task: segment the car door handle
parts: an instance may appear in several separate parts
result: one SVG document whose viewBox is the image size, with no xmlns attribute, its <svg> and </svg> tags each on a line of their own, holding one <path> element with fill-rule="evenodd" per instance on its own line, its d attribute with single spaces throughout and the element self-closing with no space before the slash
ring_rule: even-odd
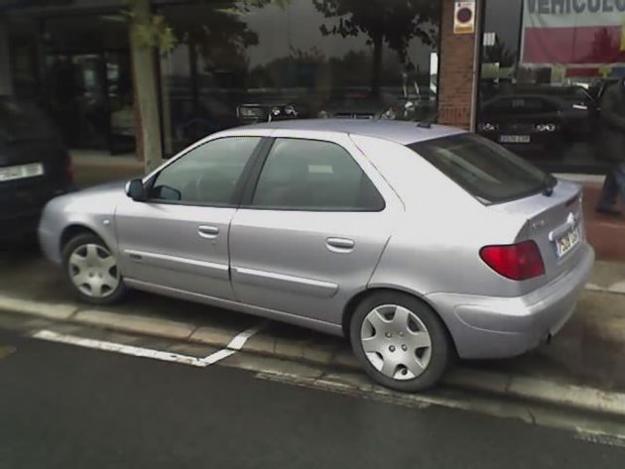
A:
<svg viewBox="0 0 625 469">
<path fill-rule="evenodd" d="M 198 233 L 200 237 L 209 239 L 213 239 L 217 237 L 219 233 L 219 228 L 215 226 L 206 225 L 202 225 L 198 227 Z"/>
<path fill-rule="evenodd" d="M 330 251 L 342 253 L 351 252 L 355 245 L 355 241 L 347 238 L 330 237 L 326 239 L 326 245 Z"/>
</svg>

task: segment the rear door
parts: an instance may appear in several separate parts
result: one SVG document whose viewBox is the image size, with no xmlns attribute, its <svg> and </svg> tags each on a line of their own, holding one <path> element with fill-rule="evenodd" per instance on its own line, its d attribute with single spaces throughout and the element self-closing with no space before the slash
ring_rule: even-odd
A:
<svg viewBox="0 0 625 469">
<path fill-rule="evenodd" d="M 227 137 L 210 141 L 192 150 L 160 171 L 156 176 L 149 190 L 149 199 L 145 202 L 137 202 L 127 197 L 117 208 L 116 221 L 122 269 L 124 276 L 147 287 L 153 286 L 194 293 L 224 299 L 232 299 L 229 273 L 228 232 L 238 201 L 237 192 L 251 158 L 261 141 L 261 137 Z"/>
<path fill-rule="evenodd" d="M 232 222 L 230 238 L 232 279 L 235 296 L 241 302 L 326 322 L 339 322 L 345 304 L 354 294 L 365 287 L 392 232 L 394 221 L 400 209 L 396 198 L 345 135 L 331 139 L 276 138 L 267 156 L 253 193 L 249 195 L 248 203 L 237 212 Z"/>
</svg>

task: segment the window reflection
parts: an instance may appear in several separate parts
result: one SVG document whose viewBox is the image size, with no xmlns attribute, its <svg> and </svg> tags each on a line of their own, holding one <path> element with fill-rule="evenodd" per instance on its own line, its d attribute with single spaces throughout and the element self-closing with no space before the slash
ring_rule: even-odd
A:
<svg viewBox="0 0 625 469">
<path fill-rule="evenodd" d="M 618 1 L 590 2 L 583 0 L 576 2 L 520 0 L 487 0 L 481 61 L 480 102 L 478 121 L 478 132 L 552 171 L 601 172 L 604 166 L 598 149 L 601 130 L 601 110 L 600 102 L 605 90 L 625 74 L 625 44 L 624 40 L 625 2 Z"/>
<path fill-rule="evenodd" d="M 317 117 L 382 118 L 417 120 L 434 120 L 436 111 L 436 84 L 438 60 L 438 26 L 440 14 L 438 2 L 426 0 L 377 0 L 368 2 L 345 0 L 292 0 L 288 2 L 257 1 L 251 2 L 196 3 L 161 8 L 180 40 L 175 50 L 161 59 L 162 92 L 165 153 L 170 155 L 195 140 L 216 131 L 238 125 L 262 121 Z"/>
</svg>

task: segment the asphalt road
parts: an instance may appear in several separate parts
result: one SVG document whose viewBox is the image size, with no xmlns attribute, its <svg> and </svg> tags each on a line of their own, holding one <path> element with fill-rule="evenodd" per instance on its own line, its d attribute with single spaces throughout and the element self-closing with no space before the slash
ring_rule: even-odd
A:
<svg viewBox="0 0 625 469">
<path fill-rule="evenodd" d="M 437 407 L 415 409 L 262 380 L 247 372 L 218 366 L 197 368 L 28 339 L 8 331 L 0 331 L 0 469 L 40 468 L 276 468 L 479 468 L 523 467 L 622 468 L 625 463 L 625 449 L 579 441 L 570 433 L 533 426 L 516 421 Z"/>
</svg>

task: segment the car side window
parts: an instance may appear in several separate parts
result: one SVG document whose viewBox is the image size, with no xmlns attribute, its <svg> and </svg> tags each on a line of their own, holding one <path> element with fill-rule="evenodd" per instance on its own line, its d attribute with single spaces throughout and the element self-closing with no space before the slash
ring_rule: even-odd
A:
<svg viewBox="0 0 625 469">
<path fill-rule="evenodd" d="M 322 141 L 284 138 L 278 138 L 274 143 L 268 155 L 258 181 L 252 203 L 256 208 L 265 208 L 291 210 L 341 211 L 381 211 L 384 207 L 384 201 L 370 180 L 348 152 L 337 144 Z"/>
<path fill-rule="evenodd" d="M 175 162 L 165 168 L 157 175 L 150 191 L 149 198 L 156 201 L 160 200 L 168 202 L 207 205 L 227 205 L 232 203 L 236 185 L 248 161 L 261 139 L 260 137 L 228 137 L 211 141 L 192 150 Z"/>
</svg>

